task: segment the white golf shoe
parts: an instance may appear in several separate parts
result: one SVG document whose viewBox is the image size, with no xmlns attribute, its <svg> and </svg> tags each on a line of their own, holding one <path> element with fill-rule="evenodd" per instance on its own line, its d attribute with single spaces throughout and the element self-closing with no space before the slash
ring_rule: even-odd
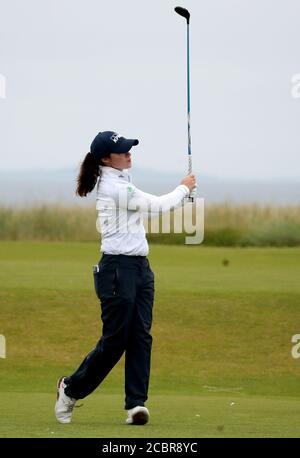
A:
<svg viewBox="0 0 300 458">
<path fill-rule="evenodd" d="M 66 395 L 64 390 L 67 385 L 64 382 L 64 377 L 62 377 L 58 380 L 57 387 L 57 400 L 55 406 L 55 412 L 56 418 L 58 422 L 66 424 L 71 422 L 72 413 L 76 402 L 76 399 L 71 398 Z"/>
<path fill-rule="evenodd" d="M 150 415 L 148 410 L 146 407 L 142 406 L 137 406 L 132 409 L 128 410 L 128 416 L 126 420 L 126 424 L 137 425 L 142 425 L 146 424 L 149 420 Z"/>
</svg>

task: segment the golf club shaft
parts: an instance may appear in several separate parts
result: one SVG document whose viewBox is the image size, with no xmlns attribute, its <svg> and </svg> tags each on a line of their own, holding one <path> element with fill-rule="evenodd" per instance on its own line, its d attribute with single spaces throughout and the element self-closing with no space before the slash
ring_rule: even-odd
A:
<svg viewBox="0 0 300 458">
<path fill-rule="evenodd" d="M 190 120 L 190 72 L 189 51 L 189 25 L 187 22 L 187 111 L 188 131 L 188 174 L 192 173 L 192 162 L 191 143 Z"/>
<path fill-rule="evenodd" d="M 190 125 L 191 127 L 190 105 L 190 51 L 189 28 L 189 21 L 187 21 L 187 111 L 188 133 L 188 174 L 192 174 L 192 162 L 191 139 L 191 130 Z M 188 199 L 189 201 L 194 202 L 194 200 L 196 195 L 196 191 L 194 188 L 194 190 L 190 192 Z"/>
</svg>

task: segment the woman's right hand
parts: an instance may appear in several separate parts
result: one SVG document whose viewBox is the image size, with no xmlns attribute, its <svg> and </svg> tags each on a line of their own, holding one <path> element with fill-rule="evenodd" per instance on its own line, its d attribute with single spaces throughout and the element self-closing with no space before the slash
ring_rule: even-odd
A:
<svg viewBox="0 0 300 458">
<path fill-rule="evenodd" d="M 185 185 L 189 188 L 190 192 L 196 187 L 196 178 L 194 174 L 189 174 L 181 180 L 181 184 Z"/>
</svg>

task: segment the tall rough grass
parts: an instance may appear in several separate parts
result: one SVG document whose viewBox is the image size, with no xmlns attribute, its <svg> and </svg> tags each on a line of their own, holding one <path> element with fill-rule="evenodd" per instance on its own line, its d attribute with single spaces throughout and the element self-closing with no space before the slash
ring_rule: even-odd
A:
<svg viewBox="0 0 300 458">
<path fill-rule="evenodd" d="M 204 245 L 227 246 L 300 246 L 300 205 L 280 207 L 256 204 L 236 206 L 226 203 L 224 204 L 214 204 L 205 207 L 205 228 Z M 100 237 L 96 229 L 96 221 L 97 215 L 95 207 L 73 207 L 58 205 L 50 205 L 46 204 L 22 209 L 18 208 L 0 206 L 0 240 L 18 240 L 95 241 Z M 148 234 L 149 243 L 157 243 L 180 244 L 184 243 L 185 234 Z"/>
<path fill-rule="evenodd" d="M 256 204 L 235 206 L 228 204 L 214 205 L 207 208 L 205 214 L 205 235 L 206 243 L 212 245 L 264 246 L 295 246 L 300 245 L 300 205 L 293 205 L 282 207 L 270 205 L 262 205 Z"/>
</svg>

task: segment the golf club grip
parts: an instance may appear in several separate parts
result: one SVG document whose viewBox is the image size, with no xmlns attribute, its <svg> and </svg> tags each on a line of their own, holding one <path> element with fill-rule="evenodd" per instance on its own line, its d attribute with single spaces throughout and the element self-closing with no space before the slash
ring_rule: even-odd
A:
<svg viewBox="0 0 300 458">
<path fill-rule="evenodd" d="M 192 172 L 192 156 L 190 155 L 188 155 L 188 174 L 191 174 Z"/>
<path fill-rule="evenodd" d="M 194 201 L 196 197 L 196 189 L 191 190 L 188 197 L 188 201 L 193 202 L 195 202 Z M 191 174 L 192 172 L 192 156 L 190 155 L 188 155 L 188 174 Z"/>
</svg>

